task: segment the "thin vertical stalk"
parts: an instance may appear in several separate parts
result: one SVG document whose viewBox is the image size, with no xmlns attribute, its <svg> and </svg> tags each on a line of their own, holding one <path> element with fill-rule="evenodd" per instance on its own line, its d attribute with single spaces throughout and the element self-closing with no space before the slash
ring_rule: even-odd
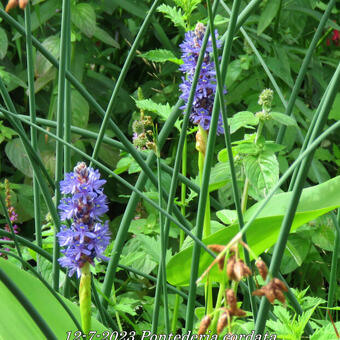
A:
<svg viewBox="0 0 340 340">
<path fill-rule="evenodd" d="M 31 23 L 30 4 L 29 1 L 25 9 L 25 18 L 26 40 L 27 66 L 28 89 L 29 93 L 29 106 L 30 118 L 32 123 L 36 123 L 36 106 L 35 101 L 34 78 L 34 66 L 33 53 L 31 33 Z M 33 189 L 34 211 L 35 238 L 38 246 L 42 248 L 41 216 L 40 215 L 40 192 L 38 183 L 36 177 L 37 175 L 34 171 L 33 178 Z M 31 129 L 31 142 L 33 150 L 37 152 L 38 151 L 37 132 L 32 126 Z M 40 271 L 40 260 L 38 254 L 36 259 L 37 265 L 37 270 Z"/>
<path fill-rule="evenodd" d="M 214 152 L 218 119 L 220 109 L 219 100 L 219 90 L 217 87 L 214 103 L 211 121 L 210 130 L 208 137 L 206 156 L 204 166 L 201 193 L 199 199 L 197 220 L 196 224 L 197 232 L 196 236 L 200 239 L 202 238 L 203 224 L 208 193 L 209 180 Z M 192 258 L 191 273 L 189 291 L 189 296 L 186 314 L 186 331 L 191 330 L 193 326 L 194 314 L 194 303 L 196 296 L 196 282 L 198 274 L 198 269 L 200 253 L 200 247 L 196 242 L 194 246 Z M 235 0 L 233 6 L 222 57 L 221 72 L 223 81 L 225 76 L 230 56 L 233 37 L 234 35 L 237 18 L 241 2 L 240 0 Z"/>
<path fill-rule="evenodd" d="M 92 156 L 96 159 L 100 147 L 111 115 L 120 89 L 123 83 L 133 58 L 134 58 L 136 50 L 143 36 L 160 1 L 161 0 L 155 0 L 152 5 L 139 31 L 126 59 L 122 69 L 118 78 L 109 103 L 102 122 L 99 132 L 98 137 L 95 144 Z M 118 128 L 119 132 L 118 138 L 125 137 L 122 132 Z"/>
<path fill-rule="evenodd" d="M 338 213 L 336 218 L 332 213 L 332 218 L 335 229 L 335 234 L 334 247 L 332 256 L 331 269 L 330 278 L 330 282 L 328 294 L 327 307 L 329 308 L 333 307 L 333 303 L 335 291 L 337 284 L 337 267 L 338 257 L 340 249 L 339 250 L 340 240 L 340 209 L 338 209 Z M 330 318 L 329 317 L 327 312 L 326 315 L 327 313 L 326 319 Z"/>
<path fill-rule="evenodd" d="M 179 311 L 180 301 L 180 295 L 176 293 L 176 296 L 173 315 L 171 329 L 172 333 L 176 333 L 177 329 L 178 311 Z M 186 136 L 184 141 L 182 157 L 182 176 L 186 177 L 187 171 L 187 136 Z M 184 217 L 186 214 L 186 184 L 182 182 L 181 185 L 181 213 Z M 179 243 L 179 248 L 180 250 L 184 241 L 185 234 L 184 231 L 180 230 Z"/>
<path fill-rule="evenodd" d="M 300 167 L 295 186 L 294 186 L 292 198 L 286 214 L 282 223 L 279 237 L 274 249 L 273 256 L 269 270 L 275 278 L 278 273 L 284 251 L 287 241 L 291 225 L 294 218 L 303 187 L 314 153 L 314 151 L 312 151 L 301 164 Z M 321 132 L 325 124 L 337 91 L 340 77 L 340 62 L 333 76 L 329 89 L 326 94 L 324 102 L 320 111 L 318 119 L 313 127 L 313 131 L 309 142 L 309 146 Z M 262 298 L 260 306 L 258 318 L 256 324 L 256 332 L 261 333 L 264 331 L 267 315 L 269 308 L 269 303 L 267 299 Z"/>
<path fill-rule="evenodd" d="M 65 101 L 64 108 L 65 106 L 64 113 L 64 138 L 66 142 L 71 143 L 71 126 L 72 122 L 71 99 L 71 85 L 69 81 L 65 77 Z M 71 10 L 70 1 L 68 1 L 65 7 L 65 11 L 67 11 L 67 15 L 65 17 L 66 24 L 65 43 L 66 52 L 65 55 L 65 73 L 70 70 L 71 58 L 71 24 L 70 20 L 71 14 Z M 66 145 L 64 148 L 64 172 L 67 173 L 71 171 L 71 151 Z"/>
<path fill-rule="evenodd" d="M 46 322 L 32 304 L 23 293 L 0 267 L 0 279 L 8 289 L 16 298 L 27 312 L 36 324 L 47 339 L 56 340 L 58 339 Z"/>
<path fill-rule="evenodd" d="M 71 143 L 71 125 L 72 121 L 71 98 L 71 85 L 69 81 L 65 77 L 65 93 L 64 116 L 64 138 L 66 142 Z M 65 11 L 68 13 L 65 16 L 66 33 L 65 34 L 65 47 L 66 51 L 65 56 L 65 72 L 70 71 L 71 57 L 71 10 L 70 1 L 68 1 L 65 6 Z M 67 173 L 71 171 L 71 149 L 64 145 L 64 173 Z M 70 295 L 70 277 L 66 274 L 63 292 L 65 297 L 68 298 Z"/>
<path fill-rule="evenodd" d="M 57 129 L 56 133 L 59 138 L 63 138 L 63 125 L 65 105 L 65 85 L 66 63 L 67 37 L 68 21 L 69 21 L 68 17 L 70 14 L 68 10 L 70 4 L 70 0 L 63 0 L 62 11 L 61 36 L 60 49 L 60 58 L 58 80 L 58 89 L 57 112 Z M 63 168 L 63 146 L 57 139 L 56 144 L 56 154 L 55 177 L 56 188 L 55 191 L 55 198 L 56 210 L 57 210 L 61 198 L 61 194 L 59 188 L 59 184 L 62 178 Z M 59 289 L 59 264 L 58 259 L 60 256 L 60 246 L 56 235 L 60 230 L 55 226 L 54 244 L 53 253 L 53 287 L 57 292 Z"/>
<path fill-rule="evenodd" d="M 242 229 L 244 225 L 243 214 L 245 212 L 246 204 L 244 200 L 240 200 L 233 155 L 231 142 L 231 138 L 227 115 L 226 108 L 224 104 L 223 91 L 223 81 L 219 64 L 216 40 L 215 35 L 212 35 L 212 41 L 214 61 L 216 66 L 216 74 L 219 98 L 224 128 L 225 144 L 227 149 L 232 183 L 232 188 L 236 210 L 237 212 L 240 229 Z M 257 307 L 252 292 L 255 288 L 255 284 L 251 276 L 247 280 L 251 307 L 255 320 L 257 315 Z M 250 258 L 247 249 L 244 249 L 245 260 L 248 267 L 251 267 Z M 262 124 L 260 121 L 255 142 L 256 143 L 262 130 Z M 209 17 L 211 17 L 211 1 L 207 0 L 207 5 Z M 209 20 L 210 27 L 211 31 L 214 31 L 214 25 L 213 20 Z M 245 188 L 246 198 L 248 195 L 247 188 L 250 183 L 246 182 Z M 242 235 L 243 242 L 247 243 L 246 236 Z"/>
<path fill-rule="evenodd" d="M 170 330 L 169 316 L 168 305 L 167 282 L 166 275 L 166 248 L 167 243 L 163 221 L 163 217 L 161 211 L 159 214 L 160 240 L 161 244 L 161 248 L 158 278 L 157 282 L 153 313 L 152 332 L 153 334 L 157 333 L 158 317 L 160 305 L 160 292 L 163 291 L 164 310 L 164 314 L 165 328 L 167 334 L 169 334 Z M 161 185 L 162 181 L 160 163 L 160 158 L 158 146 L 157 147 L 157 153 L 156 157 L 157 161 L 157 167 L 158 189 L 158 203 L 161 208 L 162 204 Z"/>
</svg>

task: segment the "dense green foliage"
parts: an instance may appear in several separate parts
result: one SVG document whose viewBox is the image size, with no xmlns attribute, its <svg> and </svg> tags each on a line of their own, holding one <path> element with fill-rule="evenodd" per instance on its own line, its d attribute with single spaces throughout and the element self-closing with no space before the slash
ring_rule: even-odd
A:
<svg viewBox="0 0 340 340">
<path fill-rule="evenodd" d="M 12 238 L 6 204 L 5 177 L 10 181 L 10 201 L 18 216 L 16 223 L 20 230 L 15 242 L 1 240 L 0 246 L 17 254 L 22 261 L 3 250 L 0 268 L 21 290 L 59 339 L 69 331 L 76 331 L 78 327 L 50 291 L 61 292 L 65 303 L 79 321 L 77 278 L 69 279 L 56 263 L 59 252 L 55 238 L 60 226 L 56 208 L 60 199 L 59 182 L 78 162 L 83 161 L 98 169 L 106 180 L 104 191 L 109 201 L 109 210 L 103 219 L 108 221 L 113 239 L 105 253 L 111 262 L 96 262 L 92 269 L 92 326 L 101 334 L 105 329 L 141 333 L 146 330 L 159 334 L 196 332 L 204 315 L 213 313 L 212 333 L 216 333 L 217 315 L 222 304 L 221 289 L 229 286 L 225 271 L 220 272 L 215 264 L 208 277 L 194 289 L 195 281 L 213 261 L 212 253 L 206 246 L 213 244 L 228 245 L 244 232 L 250 251 L 240 254 L 254 274 L 242 284 L 230 283 L 247 318 L 235 318 L 222 333 L 249 334 L 255 329 L 260 333 L 267 331 L 283 339 L 333 339 L 340 324 L 337 305 L 340 299 L 339 270 L 340 214 L 335 211 L 340 205 L 340 152 L 338 126 L 340 115 L 339 69 L 340 49 L 339 2 L 309 0 L 219 1 L 214 21 L 221 43 L 231 48 L 230 53 L 218 51 L 222 80 L 228 91 L 222 95 L 231 134 L 216 136 L 216 143 L 209 133 L 204 145 L 211 153 L 198 152 L 196 143 L 198 127 L 190 123 L 188 129 L 182 129 L 185 110 L 179 108 L 180 85 L 183 80 L 179 67 L 183 62 L 179 46 L 186 32 L 193 30 L 199 21 L 209 27 L 211 1 L 189 0 L 116 0 L 70 1 L 70 27 L 61 8 L 69 1 L 53 0 L 33 0 L 26 10 L 12 9 L 8 15 L 0 5 L 0 192 L 2 198 L 0 236 Z M 27 339 L 30 332 L 38 339 L 43 338 L 42 329 L 36 325 L 5 284 L 0 282 L 0 305 L 5 317 L 0 323 L 0 340 L 14 335 L 7 325 L 17 318 L 16 338 Z M 260 255 L 273 275 L 283 280 L 289 289 L 286 304 L 276 302 L 269 312 L 263 298 L 249 299 L 249 293 L 265 284 L 252 261 Z M 28 42 L 16 24 L 26 28 L 30 20 L 32 35 L 42 44 Z M 41 302 L 40 290 L 50 302 L 51 310 L 45 310 Z M 46 59 L 46 50 L 56 65 Z M 232 6 L 237 20 L 230 18 Z M 31 273 L 19 272 L 21 266 Z M 40 281 L 31 277 L 35 271 Z M 190 298 L 196 307 L 190 309 Z M 70 81 L 65 80 L 65 67 Z"/>
</svg>

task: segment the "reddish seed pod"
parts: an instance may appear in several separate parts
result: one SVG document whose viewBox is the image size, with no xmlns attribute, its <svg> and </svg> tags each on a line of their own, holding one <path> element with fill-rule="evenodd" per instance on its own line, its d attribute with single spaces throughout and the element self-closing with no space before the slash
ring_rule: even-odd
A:
<svg viewBox="0 0 340 340">
<path fill-rule="evenodd" d="M 264 281 L 265 280 L 266 280 L 268 272 L 268 269 L 266 265 L 263 260 L 260 260 L 256 261 L 256 267 L 257 267 L 260 274 Z"/>
<path fill-rule="evenodd" d="M 19 6 L 21 9 L 25 9 L 28 3 L 28 0 L 19 0 Z"/>
<path fill-rule="evenodd" d="M 237 299 L 233 290 L 231 289 L 227 289 L 226 292 L 226 299 L 230 308 L 231 314 L 235 314 L 234 313 L 237 309 Z"/>
<path fill-rule="evenodd" d="M 228 310 L 222 314 L 219 318 L 217 326 L 217 334 L 219 335 L 227 325 L 230 318 Z"/>
<path fill-rule="evenodd" d="M 229 279 L 231 280 L 235 280 L 234 271 L 235 261 L 236 263 L 235 258 L 235 256 L 230 256 L 232 257 L 229 257 L 227 264 L 227 274 Z"/>
<path fill-rule="evenodd" d="M 198 335 L 202 335 L 206 333 L 207 330 L 210 325 L 211 321 L 211 317 L 208 315 L 206 315 L 201 321 L 199 328 Z"/>
</svg>

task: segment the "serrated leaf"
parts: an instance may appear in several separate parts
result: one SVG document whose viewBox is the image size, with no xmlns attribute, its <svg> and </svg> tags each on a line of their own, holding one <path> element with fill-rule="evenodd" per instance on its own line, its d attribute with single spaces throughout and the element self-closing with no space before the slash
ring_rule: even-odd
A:
<svg viewBox="0 0 340 340">
<path fill-rule="evenodd" d="M 254 143 L 242 143 L 232 148 L 234 149 L 236 154 L 257 154 L 259 151 L 259 147 Z"/>
<path fill-rule="evenodd" d="M 145 53 L 138 55 L 138 56 L 146 59 L 153 62 L 158 62 L 163 63 L 167 61 L 169 61 L 179 65 L 183 63 L 183 61 L 175 56 L 171 51 L 164 49 L 157 49 L 155 50 L 151 50 Z"/>
<path fill-rule="evenodd" d="M 242 111 L 237 113 L 230 119 L 230 132 L 231 134 L 235 132 L 239 129 L 243 127 L 248 128 L 252 128 L 258 124 L 259 120 L 252 112 L 246 111 Z"/>
<path fill-rule="evenodd" d="M 271 141 L 266 141 L 264 147 L 263 146 L 263 151 L 267 152 L 274 153 L 278 152 L 286 148 L 284 145 L 277 144 Z"/>
<path fill-rule="evenodd" d="M 157 103 L 150 99 L 146 99 L 142 100 L 135 100 L 136 105 L 139 109 L 149 111 L 154 113 L 158 115 L 163 120 L 167 120 L 172 110 L 172 109 L 168 103 L 166 104 L 161 104 Z M 175 124 L 175 126 L 180 132 L 180 122 L 177 120 Z"/>
<path fill-rule="evenodd" d="M 175 26 L 184 28 L 185 30 L 186 26 L 181 9 L 176 9 L 176 7 L 173 7 L 163 4 L 157 8 L 157 11 L 162 13 L 173 22 Z"/>
<path fill-rule="evenodd" d="M 277 112 L 270 112 L 270 117 L 271 115 L 272 119 L 281 124 L 288 126 L 297 126 L 295 119 L 285 114 Z"/>
<path fill-rule="evenodd" d="M 8 47 L 8 40 L 6 32 L 3 28 L 0 28 L 0 59 L 2 59 L 6 56 Z"/>
<path fill-rule="evenodd" d="M 78 3 L 72 13 L 72 23 L 83 33 L 88 37 L 91 38 L 94 34 L 95 33 L 97 28 L 96 25 L 96 16 L 95 12 L 93 8 L 90 4 L 86 3 Z"/>
<path fill-rule="evenodd" d="M 256 156 L 251 155 L 247 156 L 244 160 L 245 173 L 250 183 L 256 191 L 260 197 L 264 198 L 271 189 L 278 182 L 279 178 L 279 164 L 275 154 L 267 152 L 263 152 Z"/>
<path fill-rule="evenodd" d="M 279 9 L 280 5 L 280 0 L 272 0 L 267 2 L 265 7 L 260 17 L 258 24 L 257 30 L 257 34 L 260 35 L 270 24 L 275 17 Z"/>
</svg>

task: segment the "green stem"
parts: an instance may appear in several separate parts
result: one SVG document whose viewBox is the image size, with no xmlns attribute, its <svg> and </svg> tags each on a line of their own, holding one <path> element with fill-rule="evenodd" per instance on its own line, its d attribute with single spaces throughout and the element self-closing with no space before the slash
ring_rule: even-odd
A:
<svg viewBox="0 0 340 340">
<path fill-rule="evenodd" d="M 329 308 L 333 307 L 333 303 L 335 290 L 337 286 L 337 265 L 339 252 L 340 238 L 340 229 L 339 225 L 340 221 L 340 209 L 338 209 L 337 219 L 333 214 L 332 216 L 333 222 L 335 229 L 335 236 L 334 247 L 332 257 L 331 267 L 330 280 L 328 295 L 327 307 Z M 328 313 L 326 313 L 326 319 L 329 319 Z"/>
<path fill-rule="evenodd" d="M 219 317 L 220 313 L 219 310 L 221 306 L 223 297 L 225 292 L 225 284 L 224 280 L 220 283 L 218 295 L 215 308 L 215 312 L 210 328 L 212 332 L 212 334 L 216 334 L 217 324 Z"/>
<path fill-rule="evenodd" d="M 242 197 L 241 205 L 242 213 L 244 214 L 246 210 L 247 206 L 248 197 L 248 193 L 250 184 L 248 177 L 247 179 L 246 177 L 245 182 Z M 258 140 L 261 135 L 264 123 L 260 120 L 257 130 L 254 143 L 257 144 Z"/>
<path fill-rule="evenodd" d="M 87 261 L 81 269 L 81 276 L 79 288 L 79 297 L 80 309 L 82 328 L 84 333 L 87 334 L 91 329 L 91 278 L 90 265 Z"/>
<path fill-rule="evenodd" d="M 28 89 L 29 93 L 29 109 L 31 122 L 36 123 L 36 106 L 35 101 L 34 78 L 34 64 L 32 43 L 31 26 L 30 3 L 28 3 L 25 9 L 25 18 L 26 40 L 27 66 Z M 38 246 L 42 248 L 42 239 L 40 209 L 40 192 L 38 183 L 36 177 L 37 175 L 34 171 L 33 184 L 34 214 L 35 238 Z M 38 147 L 37 136 L 37 132 L 35 128 L 31 127 L 31 141 L 33 150 L 37 151 Z M 38 254 L 36 259 L 37 265 L 37 270 L 40 271 L 40 259 Z"/>
<path fill-rule="evenodd" d="M 67 41 L 68 17 L 70 14 L 68 10 L 70 4 L 70 0 L 63 0 L 62 11 L 61 36 L 60 49 L 60 57 L 58 81 L 58 90 L 57 113 L 57 129 L 56 133 L 59 138 L 63 138 L 64 133 L 63 120 L 64 122 L 65 99 L 66 61 Z M 59 188 L 59 184 L 62 178 L 63 168 L 63 146 L 57 139 L 56 144 L 56 153 L 55 176 L 55 181 L 56 185 L 55 192 L 55 199 L 56 211 L 58 207 L 61 198 L 61 194 Z M 59 291 L 59 273 L 60 267 L 58 261 L 60 254 L 60 247 L 58 239 L 56 235 L 59 231 L 59 226 L 56 225 L 54 231 L 53 263 L 53 285 L 55 290 Z"/>
<path fill-rule="evenodd" d="M 177 329 L 177 327 L 178 313 L 181 299 L 179 294 L 176 295 L 176 296 L 173 315 L 171 328 L 172 332 L 172 333 L 176 333 Z M 187 171 L 187 136 L 186 136 L 184 141 L 182 157 L 182 176 L 186 177 Z M 186 184 L 182 182 L 181 185 L 181 213 L 184 217 L 186 213 Z M 184 241 L 185 235 L 185 234 L 183 230 L 180 230 L 179 248 L 180 250 Z"/>
</svg>

